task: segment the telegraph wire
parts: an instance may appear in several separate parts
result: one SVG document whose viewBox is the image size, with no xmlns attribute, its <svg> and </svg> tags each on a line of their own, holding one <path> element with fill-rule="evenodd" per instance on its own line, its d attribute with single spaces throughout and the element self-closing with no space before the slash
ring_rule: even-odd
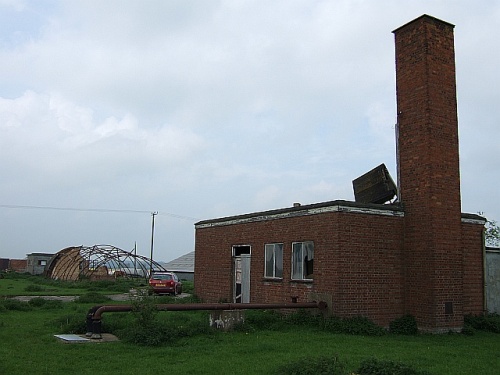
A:
<svg viewBox="0 0 500 375">
<path fill-rule="evenodd" d="M 1 209 L 2 208 L 18 209 L 51 210 L 63 211 L 84 212 L 113 213 L 127 213 L 150 214 L 154 211 L 139 210 L 123 209 L 115 209 L 93 208 L 86 208 L 64 207 L 46 206 L 24 205 L 14 205 L 0 204 Z M 191 217 L 169 213 L 160 213 L 155 211 L 157 215 L 163 216 L 167 216 L 179 219 L 195 221 L 200 219 Z"/>
</svg>

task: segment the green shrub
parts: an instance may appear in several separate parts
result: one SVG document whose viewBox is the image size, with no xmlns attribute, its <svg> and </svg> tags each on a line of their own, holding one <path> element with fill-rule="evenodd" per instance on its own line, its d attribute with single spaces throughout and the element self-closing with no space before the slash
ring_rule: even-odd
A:
<svg viewBox="0 0 500 375">
<path fill-rule="evenodd" d="M 183 279 L 182 284 L 183 293 L 194 294 L 194 282 L 185 280 L 184 281 Z"/>
<path fill-rule="evenodd" d="M 75 313 L 71 314 L 66 314 L 57 318 L 50 322 L 50 324 L 55 326 L 59 333 L 73 334 L 81 334 L 86 333 L 86 318 L 85 314 L 79 313 Z"/>
<path fill-rule="evenodd" d="M 155 303 L 160 304 L 167 304 L 171 303 L 180 304 L 199 303 L 200 299 L 194 295 L 188 296 L 189 297 L 178 298 L 173 296 L 167 295 L 154 295 L 154 294 L 149 297 L 154 299 Z"/>
<path fill-rule="evenodd" d="M 237 324 L 235 328 L 238 330 L 249 331 L 256 329 L 274 330 L 283 328 L 285 324 L 284 321 L 284 315 L 274 310 L 250 310 L 245 312 L 245 319 L 244 323 Z"/>
<path fill-rule="evenodd" d="M 405 364 L 397 362 L 385 360 L 379 360 L 373 358 L 362 361 L 362 362 L 359 368 L 356 372 L 359 375 L 430 375 L 429 372 L 417 370 Z"/>
<path fill-rule="evenodd" d="M 391 333 L 405 335 L 414 335 L 418 334 L 418 328 L 416 320 L 414 316 L 408 314 L 394 320 L 389 324 L 389 329 Z"/>
<path fill-rule="evenodd" d="M 122 339 L 127 342 L 139 345 L 147 346 L 171 345 L 177 342 L 180 338 L 212 333 L 214 331 L 208 324 L 207 313 L 203 311 L 191 312 L 186 311 L 184 312 L 160 311 L 155 307 L 158 302 L 158 297 L 151 297 L 144 294 L 132 302 L 132 313 L 123 319 L 114 321 L 113 332 Z"/>
<path fill-rule="evenodd" d="M 35 297 L 37 298 L 33 298 L 27 303 L 33 307 L 35 307 L 45 309 L 59 309 L 63 308 L 63 302 L 59 300 L 48 300 L 41 297 Z"/>
<path fill-rule="evenodd" d="M 335 333 L 349 334 L 354 335 L 377 336 L 383 336 L 386 332 L 383 328 L 377 325 L 369 319 L 363 316 L 359 316 L 348 318 L 342 318 L 333 316 L 326 318 L 323 322 L 323 329 L 330 332 Z"/>
<path fill-rule="evenodd" d="M 129 321 L 126 325 L 122 325 L 120 329 L 116 324 L 112 331 L 124 341 L 141 346 L 166 346 L 176 344 L 179 339 L 187 337 L 191 337 L 203 334 L 210 334 L 215 331 L 209 327 L 206 317 L 206 313 L 202 314 L 191 314 L 188 312 L 174 313 L 176 312 L 163 312 L 157 315 L 150 316 L 148 312 L 139 312 L 134 314 L 133 321 Z"/>
<path fill-rule="evenodd" d="M 322 316 L 317 314 L 313 314 L 310 310 L 300 309 L 288 314 L 285 314 L 283 319 L 287 324 L 299 326 L 311 326 L 316 327 L 320 326 L 322 320 Z"/>
<path fill-rule="evenodd" d="M 96 292 L 89 292 L 87 293 L 82 295 L 75 299 L 75 302 L 80 303 L 102 303 L 107 302 L 111 300 L 110 298 L 100 293 Z"/>
<path fill-rule="evenodd" d="M 488 313 L 481 315 L 465 315 L 464 320 L 465 325 L 477 330 L 487 331 L 495 333 L 500 333 L 500 315 L 494 313 L 489 315 Z"/>
<path fill-rule="evenodd" d="M 474 335 L 476 330 L 470 325 L 465 323 L 462 329 L 461 333 L 465 335 L 470 336 Z"/>
<path fill-rule="evenodd" d="M 0 312 L 1 310 L 22 311 L 28 311 L 32 310 L 32 306 L 25 302 L 20 301 L 15 299 L 7 298 L 8 299 L 4 299 L 0 302 L 0 306 L 3 306 L 3 308 L 0 308 Z"/>
<path fill-rule="evenodd" d="M 27 286 L 23 289 L 27 292 L 41 292 L 45 290 L 42 286 L 34 284 L 31 284 Z"/>
<path fill-rule="evenodd" d="M 275 373 L 277 375 L 346 375 L 348 374 L 343 363 L 339 361 L 337 356 L 328 357 L 324 356 L 325 357 L 309 358 L 303 358 L 293 362 L 285 364 L 277 369 Z"/>
</svg>

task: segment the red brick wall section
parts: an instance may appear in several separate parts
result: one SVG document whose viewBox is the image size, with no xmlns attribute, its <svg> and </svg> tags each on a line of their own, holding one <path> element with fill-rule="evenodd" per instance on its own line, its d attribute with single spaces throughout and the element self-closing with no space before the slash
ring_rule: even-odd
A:
<svg viewBox="0 0 500 375">
<path fill-rule="evenodd" d="M 397 217 L 385 217 L 370 215 L 348 214 L 344 213 L 339 215 L 339 229 L 338 244 L 334 256 L 337 260 L 336 268 L 326 269 L 326 274 L 337 273 L 338 277 L 334 297 L 334 312 L 341 316 L 354 316 L 358 315 L 367 316 L 380 325 L 387 326 L 391 320 L 401 316 L 404 312 L 403 287 L 403 268 L 401 258 L 403 235 L 403 218 Z M 325 291 L 331 289 L 327 287 Z"/>
<path fill-rule="evenodd" d="M 464 260 L 463 283 L 463 290 L 464 306 L 463 310 L 464 314 L 470 314 L 477 315 L 485 312 L 485 304 L 484 285 L 485 281 L 484 270 L 484 251 L 483 236 L 484 226 L 475 224 L 462 223 L 462 244 Z"/>
<path fill-rule="evenodd" d="M 27 272 L 27 260 L 22 260 L 10 259 L 9 264 L 9 269 L 13 271 L 22 273 Z"/>
<path fill-rule="evenodd" d="M 261 303 L 274 302 L 290 302 L 292 297 L 298 297 L 298 301 L 307 301 L 311 292 L 327 293 L 333 296 L 333 312 L 340 316 L 364 315 L 369 317 L 379 324 L 384 325 L 403 314 L 402 280 L 403 276 L 401 257 L 403 218 L 397 217 L 338 212 L 244 224 L 196 229 L 195 292 L 205 302 L 232 301 L 232 268 L 231 249 L 233 245 L 244 244 L 252 246 L 251 267 L 251 302 Z M 313 240 L 315 245 L 314 282 L 291 281 L 291 264 L 292 242 Z M 284 276 L 282 280 L 271 280 L 264 278 L 264 251 L 265 243 L 284 243 Z"/>
</svg>

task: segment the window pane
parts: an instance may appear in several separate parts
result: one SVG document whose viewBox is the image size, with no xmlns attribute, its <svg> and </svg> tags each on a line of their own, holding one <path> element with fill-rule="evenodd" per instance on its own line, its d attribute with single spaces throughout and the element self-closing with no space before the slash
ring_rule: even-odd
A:
<svg viewBox="0 0 500 375">
<path fill-rule="evenodd" d="M 276 244 L 275 247 L 275 277 L 282 278 L 283 276 L 283 244 Z"/>
<path fill-rule="evenodd" d="M 292 279 L 302 279 L 303 277 L 302 250 L 302 243 L 295 243 L 293 244 L 292 255 Z"/>
<path fill-rule="evenodd" d="M 273 277 L 274 259 L 274 246 L 272 245 L 266 245 L 265 248 L 265 276 L 268 277 Z"/>
<path fill-rule="evenodd" d="M 304 278 L 309 279 L 313 278 L 313 274 L 314 252 L 314 243 L 310 241 L 304 243 L 305 250 L 304 253 Z"/>
</svg>

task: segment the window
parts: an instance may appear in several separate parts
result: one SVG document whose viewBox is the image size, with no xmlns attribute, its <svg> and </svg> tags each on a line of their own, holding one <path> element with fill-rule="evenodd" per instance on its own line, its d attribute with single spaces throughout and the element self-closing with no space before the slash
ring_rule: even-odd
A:
<svg viewBox="0 0 500 375">
<path fill-rule="evenodd" d="M 283 244 L 278 243 L 276 244 L 265 244 L 265 277 L 274 278 L 283 278 Z"/>
<path fill-rule="evenodd" d="M 311 241 L 304 242 L 297 242 L 292 244 L 292 279 L 297 280 L 312 279 L 313 277 L 314 248 L 314 243 Z"/>
<path fill-rule="evenodd" d="M 39 266 L 46 266 L 47 262 L 46 260 L 39 260 L 38 263 Z"/>
</svg>

